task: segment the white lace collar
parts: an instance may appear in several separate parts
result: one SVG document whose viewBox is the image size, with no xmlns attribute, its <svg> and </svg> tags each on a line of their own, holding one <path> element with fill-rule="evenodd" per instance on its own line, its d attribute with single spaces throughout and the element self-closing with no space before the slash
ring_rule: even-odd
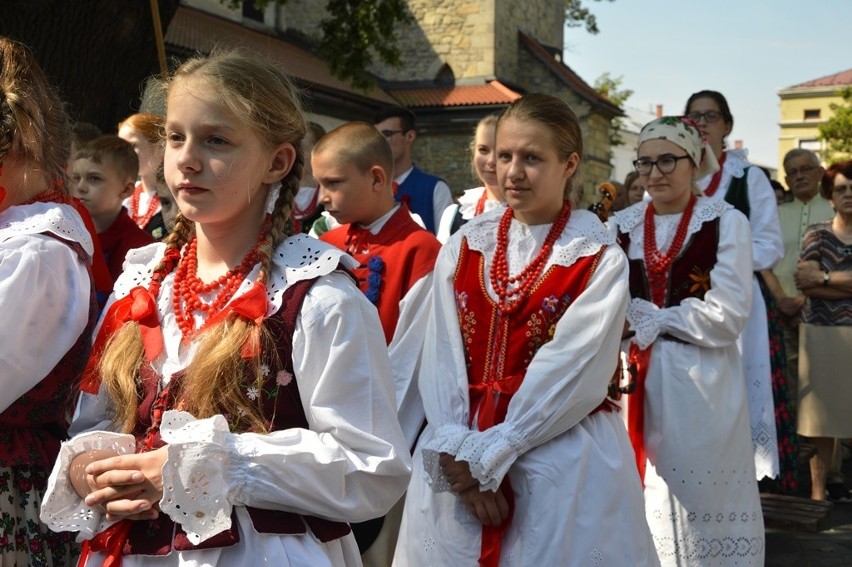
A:
<svg viewBox="0 0 852 567">
<path fill-rule="evenodd" d="M 485 190 L 484 186 L 465 190 L 463 194 L 458 198 L 458 202 L 460 206 L 475 206 Z"/>
<path fill-rule="evenodd" d="M 548 265 L 572 266 L 579 258 L 596 254 L 602 247 L 615 244 L 615 238 L 592 212 L 584 210 L 573 210 L 567 226 L 554 245 Z M 457 234 L 466 237 L 470 249 L 478 251 L 487 257 L 492 257 L 496 247 L 496 236 L 499 223 L 505 209 L 501 207 L 484 213 L 463 226 Z M 510 239 L 516 242 L 537 240 L 540 245 L 552 224 L 540 225 L 531 227 L 513 219 L 510 229 Z"/>
<path fill-rule="evenodd" d="M 277 246 L 273 254 L 273 270 L 267 283 L 267 294 L 269 301 L 267 316 L 274 314 L 281 306 L 281 299 L 285 290 L 296 282 L 329 274 L 341 264 L 348 269 L 356 268 L 358 264 L 353 258 L 337 248 L 303 234 L 299 234 L 288 238 Z M 122 274 L 116 282 L 114 288 L 116 298 L 125 297 L 132 288 L 139 286 L 148 287 L 154 269 L 161 260 L 165 249 L 165 243 L 155 243 L 144 247 L 130 251 L 127 256 Z M 172 272 L 164 280 L 158 299 L 158 304 L 161 310 L 170 309 L 171 301 L 171 290 L 174 273 Z M 236 298 L 246 292 L 257 278 L 259 266 L 256 266 L 248 275 L 234 296 Z"/>
<path fill-rule="evenodd" d="M 37 202 L 33 204 L 13 206 L 0 213 L 0 241 L 14 236 L 38 234 L 47 232 L 65 240 L 79 243 L 90 257 L 93 253 L 93 246 L 92 239 L 77 211 L 70 205 L 49 202 Z"/>
<path fill-rule="evenodd" d="M 649 202 L 643 201 L 613 214 L 611 221 L 617 226 L 617 232 L 627 232 L 633 242 L 640 246 L 644 241 L 644 216 Z M 698 197 L 687 230 L 687 238 L 698 231 L 704 223 L 719 217 L 728 209 L 733 209 L 732 205 L 723 200 L 704 197 Z"/>
<path fill-rule="evenodd" d="M 732 177 L 742 177 L 745 171 L 745 168 L 749 166 L 748 157 L 748 150 L 744 148 L 737 148 L 733 149 L 727 150 L 725 152 L 726 157 L 723 166 L 723 172 Z"/>
</svg>

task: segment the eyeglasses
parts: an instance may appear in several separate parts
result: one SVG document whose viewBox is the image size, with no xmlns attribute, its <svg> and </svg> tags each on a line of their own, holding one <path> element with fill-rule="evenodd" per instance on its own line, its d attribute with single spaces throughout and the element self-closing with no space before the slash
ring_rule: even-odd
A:
<svg viewBox="0 0 852 567">
<path fill-rule="evenodd" d="M 852 182 L 847 183 L 833 186 L 832 191 L 833 194 L 841 195 L 848 192 L 852 193 Z"/>
<path fill-rule="evenodd" d="M 792 168 L 788 170 L 784 170 L 787 177 L 795 177 L 800 174 L 806 175 L 819 168 L 816 166 L 810 165 L 806 165 L 798 168 Z"/>
<path fill-rule="evenodd" d="M 689 155 L 676 156 L 667 154 L 660 157 L 655 161 L 647 158 L 639 158 L 633 162 L 634 167 L 639 175 L 646 176 L 650 175 L 652 169 L 655 165 L 659 172 L 665 174 L 671 173 L 676 167 L 679 160 L 689 158 Z"/>
<path fill-rule="evenodd" d="M 686 116 L 696 122 L 699 122 L 702 118 L 708 123 L 713 123 L 718 121 L 722 116 L 720 112 L 711 110 L 703 113 L 699 112 L 691 112 Z"/>
<path fill-rule="evenodd" d="M 380 130 L 380 133 L 387 139 L 391 139 L 394 135 L 399 134 L 405 132 L 402 130 Z"/>
</svg>

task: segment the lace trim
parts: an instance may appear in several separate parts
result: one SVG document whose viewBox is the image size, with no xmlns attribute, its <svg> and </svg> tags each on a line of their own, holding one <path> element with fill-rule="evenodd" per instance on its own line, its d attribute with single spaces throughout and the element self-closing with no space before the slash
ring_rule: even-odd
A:
<svg viewBox="0 0 852 567">
<path fill-rule="evenodd" d="M 660 308 L 653 303 L 640 298 L 632 298 L 629 304 L 626 317 L 631 329 L 635 332 L 634 342 L 642 349 L 646 349 L 655 341 L 658 336 L 660 329 L 659 316 L 661 312 Z"/>
<path fill-rule="evenodd" d="M 642 249 L 644 242 L 644 215 L 648 202 L 641 202 L 624 210 L 614 213 L 613 218 L 617 226 L 617 232 L 628 232 L 632 243 Z M 734 207 L 722 199 L 698 198 L 696 202 L 692 217 L 687 228 L 687 238 L 699 231 L 704 223 L 721 217 L 726 211 Z"/>
<path fill-rule="evenodd" d="M 86 505 L 84 501 L 76 492 L 67 477 L 72 462 L 78 456 L 89 451 L 109 450 L 121 455 L 135 453 L 135 441 L 132 435 L 99 431 L 82 434 L 71 441 L 63 442 L 57 460 L 48 482 L 47 495 L 41 506 L 40 518 L 52 531 L 61 532 L 66 531 L 75 532 L 79 531 L 78 541 L 90 539 L 114 523 L 106 520 L 104 515 Z M 60 480 L 60 476 L 66 477 Z"/>
<path fill-rule="evenodd" d="M 424 447 L 422 451 L 423 455 L 423 463 L 427 482 L 435 493 L 450 492 L 451 488 L 440 467 L 439 460 L 441 453 L 447 453 L 453 455 L 457 454 L 466 437 L 472 433 L 468 427 L 456 424 L 448 424 L 436 428 L 434 435 Z"/>
<path fill-rule="evenodd" d="M 464 441 L 456 454 L 456 459 L 468 462 L 472 476 L 480 482 L 480 490 L 487 490 L 496 491 L 512 465 L 519 456 L 519 449 L 522 445 L 522 441 L 511 436 L 498 425 L 483 432 L 467 437 Z"/>
<path fill-rule="evenodd" d="M 183 527 L 190 542 L 196 545 L 231 527 L 232 503 L 221 496 L 229 492 L 225 478 L 229 460 L 228 456 L 229 430 L 227 421 L 220 415 L 198 421 L 188 412 L 170 410 L 164 412 L 161 428 L 162 439 L 167 443 L 168 458 L 162 470 L 163 488 L 163 497 L 160 503 L 161 510 Z"/>
<path fill-rule="evenodd" d="M 0 240 L 20 235 L 32 235 L 48 232 L 65 240 L 79 243 L 90 256 L 93 254 L 93 245 L 91 236 L 77 213 L 72 206 L 58 203 L 46 203 L 38 202 L 27 205 L 15 206 L 9 208 L 0 215 Z"/>
<path fill-rule="evenodd" d="M 547 267 L 552 265 L 571 266 L 580 258 L 596 254 L 602 247 L 615 244 L 615 238 L 593 213 L 583 210 L 573 210 L 568 225 L 554 245 Z M 482 253 L 487 258 L 493 257 L 496 246 L 496 234 L 500 219 L 505 209 L 498 207 L 479 216 L 472 220 L 461 229 L 467 239 L 470 248 Z M 535 238 L 540 232 L 542 242 L 551 224 L 531 226 L 513 220 L 510 226 L 510 239 L 514 242 L 524 242 L 534 246 L 542 244 L 528 237 Z M 524 257 L 522 250 L 520 254 L 514 254 L 513 258 Z"/>
<path fill-rule="evenodd" d="M 288 238 L 278 246 L 273 254 L 273 270 L 267 283 L 267 294 L 270 305 L 267 316 L 280 310 L 283 293 L 291 285 L 299 281 L 310 279 L 331 273 L 341 264 L 349 270 L 358 266 L 357 262 L 342 251 L 323 242 L 303 234 L 299 234 Z M 130 251 L 127 256 L 124 271 L 116 283 L 114 289 L 116 298 L 123 298 L 136 286 L 148 287 L 153 271 L 162 258 L 165 248 L 164 243 L 155 243 L 145 247 Z M 161 310 L 169 311 L 171 289 L 174 273 L 167 276 L 163 283 L 158 301 Z M 233 297 L 238 297 L 247 291 L 257 276 L 260 267 L 255 266 Z"/>
<path fill-rule="evenodd" d="M 731 177 L 740 177 L 745 173 L 745 168 L 751 165 L 748 161 L 748 150 L 743 148 L 735 149 L 725 150 L 726 158 L 722 169 Z"/>
</svg>

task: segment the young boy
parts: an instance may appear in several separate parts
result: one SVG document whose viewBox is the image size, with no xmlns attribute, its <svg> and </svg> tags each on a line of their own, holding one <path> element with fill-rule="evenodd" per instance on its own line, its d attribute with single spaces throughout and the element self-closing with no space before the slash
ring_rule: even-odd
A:
<svg viewBox="0 0 852 567">
<path fill-rule="evenodd" d="M 399 419 L 407 440 L 412 448 L 425 419 L 415 380 L 427 318 L 421 315 L 428 310 L 430 302 L 431 274 L 440 246 L 436 238 L 413 220 L 406 205 L 395 202 L 392 190 L 393 157 L 386 139 L 369 123 L 353 122 L 335 129 L 319 140 L 312 150 L 311 164 L 319 189 L 319 201 L 340 226 L 322 234 L 320 239 L 346 251 L 361 264 L 354 270 L 362 290 L 378 309 L 393 366 Z M 390 520 L 399 508 L 390 511 L 379 541 L 362 557 L 365 565 L 390 565 L 400 520 Z M 354 528 L 362 553 L 373 541 L 357 524 Z"/>
<path fill-rule="evenodd" d="M 138 170 L 138 159 L 131 145 L 119 137 L 112 135 L 104 135 L 91 141 L 75 154 L 71 177 L 73 195 L 81 200 L 91 215 L 106 262 L 114 281 L 121 272 L 124 260 L 128 250 L 150 244 L 153 240 L 149 234 L 135 225 L 122 205 L 122 201 L 133 192 Z M 101 307 L 107 298 L 99 295 Z"/>
</svg>

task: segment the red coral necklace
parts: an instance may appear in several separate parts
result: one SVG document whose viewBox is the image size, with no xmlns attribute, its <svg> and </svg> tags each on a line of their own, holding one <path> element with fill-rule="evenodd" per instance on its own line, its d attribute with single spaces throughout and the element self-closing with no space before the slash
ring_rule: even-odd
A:
<svg viewBox="0 0 852 567">
<path fill-rule="evenodd" d="M 484 189 L 482 194 L 478 200 L 475 206 L 474 213 L 474 217 L 481 215 L 484 211 L 485 204 L 487 199 L 487 189 Z"/>
<path fill-rule="evenodd" d="M 721 157 L 718 162 L 719 164 L 719 169 L 714 174 L 711 179 L 710 183 L 703 193 L 709 197 L 713 196 L 719 187 L 723 171 L 723 165 L 725 161 L 727 153 L 723 152 Z"/>
<path fill-rule="evenodd" d="M 519 274 L 510 277 L 507 256 L 509 228 L 513 217 L 513 210 L 508 207 L 501 218 L 497 234 L 497 244 L 490 272 L 490 282 L 498 298 L 498 308 L 504 315 L 508 315 L 517 309 L 522 299 L 528 296 L 530 291 L 539 278 L 550 255 L 555 242 L 562 233 L 571 215 L 571 208 L 568 201 L 564 201 L 561 211 L 549 230 L 541 249 L 532 260 Z"/>
<path fill-rule="evenodd" d="M 697 198 L 693 193 L 678 224 L 674 238 L 671 245 L 666 253 L 661 253 L 656 246 L 655 219 L 655 209 L 653 203 L 649 203 L 645 211 L 644 224 L 644 261 L 650 289 L 651 299 L 658 307 L 663 307 L 665 298 L 670 268 L 673 261 L 678 255 L 685 241 L 687 231 Z"/>
<path fill-rule="evenodd" d="M 141 194 L 144 190 L 141 183 L 137 185 L 131 198 L 130 207 L 130 216 L 137 226 L 144 229 L 156 213 L 159 202 L 158 196 L 155 194 L 151 195 L 146 212 L 142 215 L 139 214 L 139 207 Z"/>
<path fill-rule="evenodd" d="M 206 319 L 209 320 L 221 311 L 234 295 L 246 276 L 261 259 L 260 246 L 266 237 L 266 228 L 260 234 L 257 241 L 238 265 L 212 282 L 206 284 L 197 277 L 197 238 L 193 237 L 178 265 L 175 273 L 172 302 L 177 324 L 184 338 L 189 339 L 196 331 L 193 312 L 202 311 L 207 315 Z M 199 296 L 216 291 L 215 297 L 211 303 L 204 303 Z"/>
</svg>

